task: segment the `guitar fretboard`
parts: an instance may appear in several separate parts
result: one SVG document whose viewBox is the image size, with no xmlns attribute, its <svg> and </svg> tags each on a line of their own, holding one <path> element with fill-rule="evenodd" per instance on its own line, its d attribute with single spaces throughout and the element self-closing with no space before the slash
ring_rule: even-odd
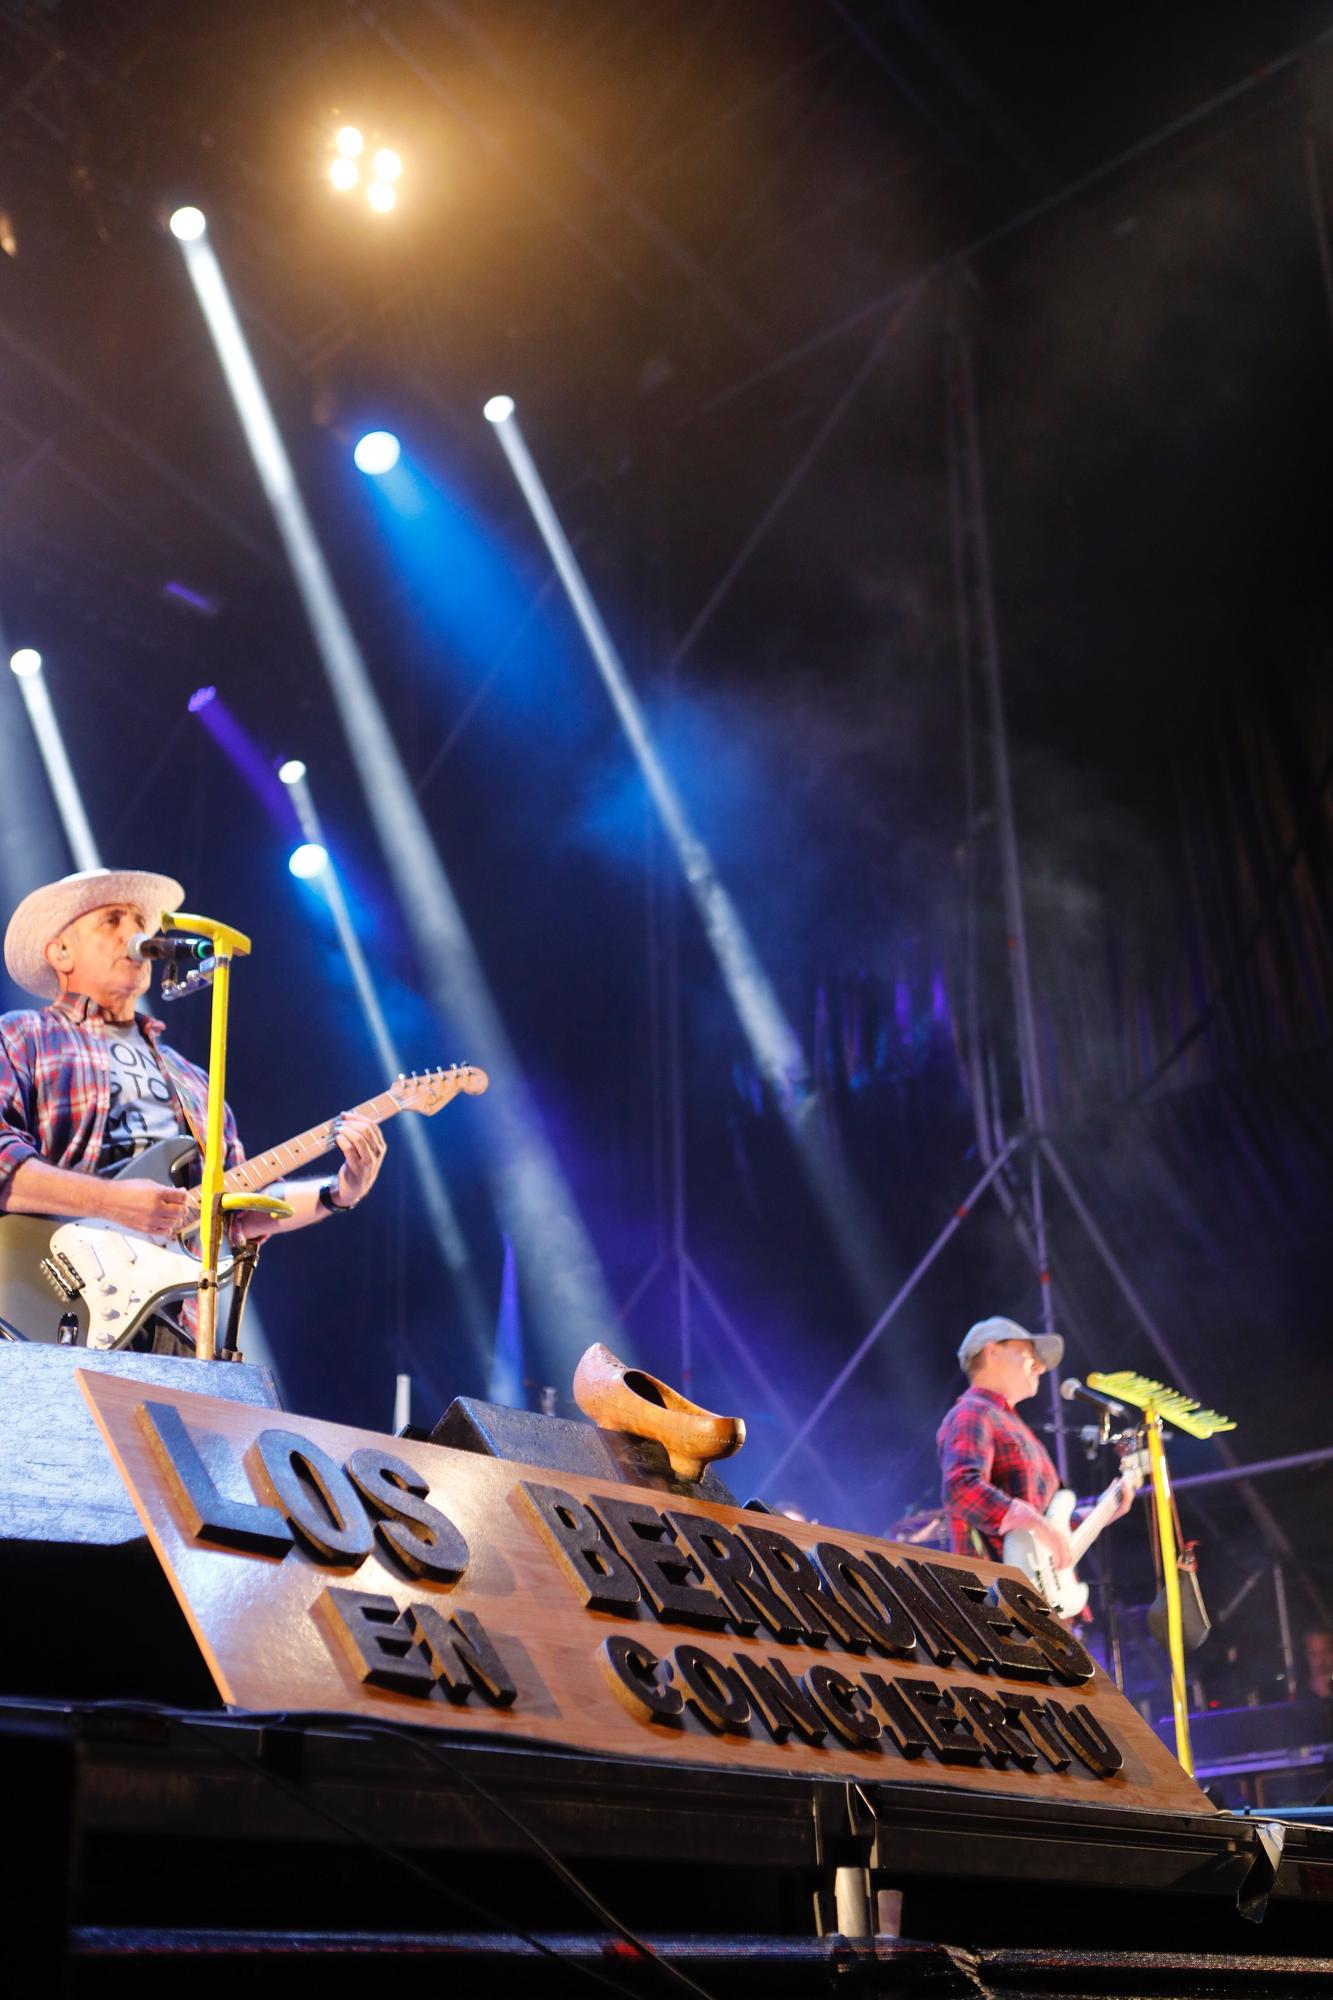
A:
<svg viewBox="0 0 1333 2000">
<path fill-rule="evenodd" d="M 1075 1567 L 1115 1513 L 1121 1496 L 1122 1478 L 1118 1477 L 1103 1494 L 1072 1535 L 1070 1543 Z"/>
<path fill-rule="evenodd" d="M 335 1128 L 343 1115 L 355 1115 L 381 1125 L 402 1108 L 389 1090 L 351 1108 L 351 1113 L 341 1113 L 272 1148 L 245 1161 L 228 1171 L 223 1178 L 224 1191 L 258 1193 L 275 1182 L 302 1171 L 333 1149 Z M 200 1192 L 197 1187 L 189 1193 L 189 1213 L 197 1219 L 200 1206 Z"/>
</svg>

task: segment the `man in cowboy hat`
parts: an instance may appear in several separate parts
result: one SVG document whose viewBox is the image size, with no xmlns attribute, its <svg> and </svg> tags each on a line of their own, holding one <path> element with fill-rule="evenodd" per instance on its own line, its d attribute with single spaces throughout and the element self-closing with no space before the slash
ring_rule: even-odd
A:
<svg viewBox="0 0 1333 2000">
<path fill-rule="evenodd" d="M 129 954 L 134 935 L 159 931 L 162 915 L 180 908 L 185 890 L 172 878 L 146 872 L 96 869 L 73 874 L 31 892 L 14 912 L 5 935 L 5 965 L 14 983 L 50 1002 L 46 1007 L 0 1015 L 0 1211 L 66 1217 L 97 1217 L 129 1231 L 166 1236 L 181 1222 L 186 1192 L 125 1172 L 104 1177 L 155 1141 L 185 1131 L 201 1136 L 206 1121 L 207 1081 L 204 1073 L 160 1040 L 163 1024 L 135 1010 L 151 981 L 151 965 Z M 296 1229 L 359 1203 L 374 1182 L 382 1162 L 385 1142 L 377 1125 L 348 1113 L 335 1134 L 344 1157 L 336 1179 L 291 1181 L 283 1189 L 294 1210 L 288 1219 L 244 1215 L 238 1226 L 247 1238 Z M 227 1166 L 244 1157 L 229 1108 L 226 1114 Z"/>
</svg>

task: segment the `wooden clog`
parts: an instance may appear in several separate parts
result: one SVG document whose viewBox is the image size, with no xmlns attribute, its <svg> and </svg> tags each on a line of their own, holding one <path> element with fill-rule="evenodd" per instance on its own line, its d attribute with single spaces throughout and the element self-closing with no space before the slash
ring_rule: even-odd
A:
<svg viewBox="0 0 1333 2000">
<path fill-rule="evenodd" d="M 673 1473 L 682 1480 L 699 1480 L 707 1463 L 735 1454 L 745 1442 L 746 1428 L 743 1418 L 718 1415 L 696 1405 L 656 1378 L 621 1361 L 601 1343 L 591 1345 L 581 1357 L 573 1381 L 573 1397 L 583 1413 L 600 1426 L 658 1442 L 665 1448 Z"/>
</svg>

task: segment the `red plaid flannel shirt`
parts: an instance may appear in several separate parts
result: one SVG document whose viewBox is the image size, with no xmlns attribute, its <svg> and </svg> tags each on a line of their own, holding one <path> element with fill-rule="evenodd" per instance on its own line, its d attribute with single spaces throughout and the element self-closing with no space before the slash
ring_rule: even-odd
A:
<svg viewBox="0 0 1333 2000">
<path fill-rule="evenodd" d="M 1047 1450 L 1002 1395 L 973 1385 L 955 1403 L 939 1428 L 936 1439 L 943 1480 L 942 1497 L 950 1534 L 950 1548 L 957 1553 L 1002 1559 L 1001 1523 L 1013 1499 L 1024 1499 L 1043 1513 L 1059 1487 L 1059 1476 Z"/>
<path fill-rule="evenodd" d="M 63 996 L 43 1010 L 20 1010 L 0 1016 L 0 1207 L 4 1207 L 9 1183 L 24 1159 L 39 1158 L 56 1167 L 96 1174 L 110 1107 L 110 1054 L 100 1009 L 84 996 Z M 187 1127 L 202 1137 L 206 1122 L 207 1080 L 205 1073 L 160 1041 L 164 1023 L 141 1015 L 141 1025 L 184 1112 Z M 229 1168 L 244 1158 L 230 1108 L 225 1109 L 226 1164 Z"/>
</svg>

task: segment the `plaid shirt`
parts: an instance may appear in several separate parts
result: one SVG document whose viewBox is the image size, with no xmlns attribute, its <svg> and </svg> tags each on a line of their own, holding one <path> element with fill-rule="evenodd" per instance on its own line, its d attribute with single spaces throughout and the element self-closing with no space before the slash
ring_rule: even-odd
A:
<svg viewBox="0 0 1333 2000">
<path fill-rule="evenodd" d="M 100 1009 L 85 996 L 63 996 L 43 1010 L 21 1010 L 0 1016 L 0 1209 L 4 1209 L 13 1173 L 25 1159 L 38 1158 L 62 1168 L 95 1175 L 104 1143 L 111 1098 L 111 1058 Z M 140 1023 L 174 1092 L 188 1129 L 202 1138 L 207 1114 L 207 1078 L 203 1072 L 160 1041 L 164 1023 L 141 1015 Z M 226 1164 L 229 1168 L 244 1157 L 229 1107 L 225 1113 Z"/>
<path fill-rule="evenodd" d="M 1024 1499 L 1043 1513 L 1060 1485 L 1058 1473 L 1046 1449 L 1002 1395 L 973 1385 L 957 1400 L 939 1428 L 936 1439 L 943 1480 L 942 1497 L 950 1534 L 950 1548 L 956 1553 L 1003 1559 L 1000 1525 L 1013 1499 Z"/>
</svg>

